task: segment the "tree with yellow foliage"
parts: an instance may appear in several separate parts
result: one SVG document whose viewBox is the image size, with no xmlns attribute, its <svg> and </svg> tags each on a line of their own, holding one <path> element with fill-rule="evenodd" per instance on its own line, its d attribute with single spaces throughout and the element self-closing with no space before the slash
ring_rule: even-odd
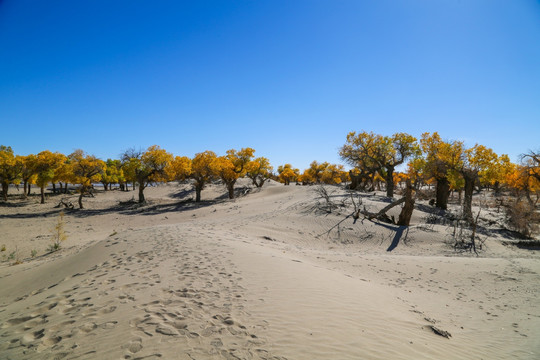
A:
<svg viewBox="0 0 540 360">
<path fill-rule="evenodd" d="M 55 173 L 58 169 L 63 164 L 65 157 L 64 155 L 57 152 L 53 154 L 50 150 L 46 150 L 37 154 L 35 165 L 34 169 L 37 176 L 36 181 L 36 185 L 40 187 L 41 200 L 41 204 L 45 203 L 44 191 L 46 186 L 50 182 L 54 179 Z"/>
<path fill-rule="evenodd" d="M 255 186 L 258 188 L 262 187 L 264 183 L 267 179 L 271 178 L 273 169 L 268 159 L 264 157 L 259 157 L 247 163 L 246 168 L 246 176 L 250 178 Z"/>
<path fill-rule="evenodd" d="M 367 174 L 373 184 L 377 173 L 383 177 L 386 184 L 386 193 L 388 197 L 393 197 L 394 187 L 394 179 L 393 175 L 396 167 L 404 163 L 406 159 L 419 154 L 419 148 L 415 137 L 405 133 L 397 133 L 391 136 L 384 136 L 365 131 L 357 134 L 352 132 L 347 135 L 347 143 L 340 149 L 340 156 L 350 164 L 358 168 L 361 174 Z"/>
<path fill-rule="evenodd" d="M 21 179 L 21 175 L 24 162 L 22 157 L 15 155 L 11 147 L 2 145 L 0 145 L 0 181 L 2 188 L 2 192 L 4 201 L 7 201 L 8 195 L 9 184 L 18 184 Z"/>
<path fill-rule="evenodd" d="M 501 188 L 501 184 L 504 184 L 508 174 L 514 170 L 514 165 L 511 161 L 508 155 L 503 154 L 496 159 L 496 160 L 488 169 L 483 172 L 482 181 L 482 185 L 487 186 L 492 186 L 496 195 L 500 193 Z"/>
<path fill-rule="evenodd" d="M 393 175 L 396 167 L 404 163 L 406 159 L 419 155 L 420 150 L 416 138 L 406 133 L 397 133 L 389 137 L 383 137 L 379 146 L 379 157 L 378 161 L 383 169 L 385 169 L 386 196 L 393 197 L 394 187 Z"/>
<path fill-rule="evenodd" d="M 227 187 L 229 199 L 234 199 L 234 186 L 238 178 L 244 176 L 246 171 L 246 165 L 250 162 L 255 150 L 251 148 L 243 148 L 239 151 L 232 149 L 227 151 L 227 155 L 216 158 L 214 165 L 216 174 L 217 174 Z"/>
<path fill-rule="evenodd" d="M 538 165 L 534 160 L 534 158 L 527 157 L 522 155 L 522 164 L 511 164 L 511 169 L 507 171 L 504 183 L 514 191 L 516 198 L 518 203 L 520 199 L 524 194 L 531 206 L 535 205 L 540 196 L 540 181 L 536 175 L 539 170 Z M 532 194 L 536 194 L 537 201 L 533 201 L 531 197 Z"/>
<path fill-rule="evenodd" d="M 527 166 L 529 175 L 530 176 L 534 178 L 539 182 L 540 182 L 540 152 L 529 151 L 528 153 L 521 155 L 522 162 Z"/>
<path fill-rule="evenodd" d="M 406 175 L 411 181 L 411 183 L 414 189 L 419 189 L 422 184 L 427 180 L 424 171 L 426 167 L 426 160 L 422 157 L 415 157 L 408 162 L 407 167 Z"/>
<path fill-rule="evenodd" d="M 216 177 L 215 162 L 217 155 L 212 151 L 206 151 L 195 155 L 191 162 L 191 172 L 189 176 L 194 180 L 194 184 L 196 193 L 196 197 L 195 201 L 200 203 L 201 199 L 201 193 L 207 183 Z"/>
<path fill-rule="evenodd" d="M 320 177 L 320 181 L 325 184 L 339 184 L 346 179 L 348 174 L 344 171 L 344 166 L 339 164 L 328 164 L 324 169 Z"/>
<path fill-rule="evenodd" d="M 423 133 L 420 142 L 426 161 L 425 171 L 426 175 L 435 179 L 436 183 L 436 207 L 446 210 L 447 208 L 450 186 L 449 173 L 459 171 L 462 165 L 463 143 L 458 141 L 443 141 L 437 132 L 432 133 Z"/>
<path fill-rule="evenodd" d="M 152 145 L 145 152 L 137 154 L 137 157 L 131 158 L 130 160 L 133 166 L 134 178 L 139 186 L 138 197 L 139 204 L 145 202 L 144 190 L 150 182 L 165 182 L 169 181 L 167 168 L 173 160 L 173 155 L 162 149 L 157 145 Z"/>
<path fill-rule="evenodd" d="M 305 175 L 310 179 L 310 182 L 321 183 L 322 178 L 323 174 L 326 169 L 330 164 L 327 162 L 320 163 L 316 161 L 313 161 L 310 165 L 310 167 L 305 171 Z M 302 180 L 305 181 L 305 179 Z"/>
<path fill-rule="evenodd" d="M 121 157 L 121 166 L 124 177 L 126 182 L 125 186 L 125 190 L 129 192 L 129 183 L 131 183 L 134 191 L 137 180 L 136 171 L 140 164 L 140 159 L 143 153 L 142 149 L 137 150 L 134 148 L 130 148 L 125 150 Z"/>
<path fill-rule="evenodd" d="M 284 183 L 284 185 L 290 185 L 291 180 L 292 181 L 296 181 L 299 177 L 299 170 L 295 168 L 293 168 L 291 164 L 287 164 L 283 165 L 278 166 L 278 174 L 279 174 L 278 178 L 280 182 Z"/>
<path fill-rule="evenodd" d="M 55 169 L 53 178 L 51 180 L 52 185 L 53 193 L 57 194 L 56 183 L 59 183 L 61 191 L 64 183 L 67 191 L 67 185 L 71 179 L 71 175 L 72 170 L 69 161 L 68 157 L 63 154 L 58 153 L 57 158 L 58 156 L 57 162 L 58 160 L 58 167 Z"/>
<path fill-rule="evenodd" d="M 88 193 L 92 188 L 92 184 L 100 181 L 102 175 L 106 168 L 106 163 L 92 155 L 85 154 L 82 150 L 78 149 L 69 155 L 70 163 L 72 171 L 71 183 L 80 185 L 79 190 L 79 197 L 78 201 L 80 209 L 83 209 L 83 205 L 82 200 L 84 195 Z"/>
<path fill-rule="evenodd" d="M 312 172 L 311 173 L 310 169 L 305 169 L 303 173 L 298 176 L 296 181 L 302 183 L 302 185 L 307 185 L 312 184 L 316 182 Z"/>
<path fill-rule="evenodd" d="M 36 155 L 32 154 L 23 157 L 23 164 L 21 172 L 21 179 L 23 182 L 23 186 L 24 198 L 27 198 L 28 195 L 30 195 L 31 185 L 35 183 L 36 179 L 35 167 L 36 161 Z"/>
<path fill-rule="evenodd" d="M 380 164 L 376 161 L 378 142 L 380 135 L 377 135 L 372 132 L 366 132 L 364 131 L 357 134 L 356 132 L 350 132 L 347 136 L 346 144 L 342 146 L 339 152 L 340 157 L 347 163 L 355 168 L 349 172 L 351 179 L 351 189 L 355 189 L 359 186 L 364 190 L 369 183 L 373 189 L 374 183 L 374 177 L 380 168 Z"/>
<path fill-rule="evenodd" d="M 493 151 L 493 150 L 482 145 L 477 144 L 473 147 L 463 151 L 460 172 L 464 180 L 464 190 L 463 213 L 464 218 L 469 221 L 473 221 L 472 206 L 472 199 L 475 182 L 483 175 L 489 173 L 489 169 L 496 161 L 498 157 Z"/>
<path fill-rule="evenodd" d="M 182 181 L 186 179 L 191 175 L 192 169 L 192 160 L 185 156 L 176 156 L 173 160 L 168 168 L 168 177 L 175 180 Z"/>
<path fill-rule="evenodd" d="M 122 165 L 121 161 L 116 159 L 107 159 L 106 163 L 106 167 L 101 177 L 101 182 L 103 185 L 105 191 L 110 190 L 112 185 L 118 183 L 122 189 L 125 182 L 125 177 L 123 172 Z"/>
</svg>

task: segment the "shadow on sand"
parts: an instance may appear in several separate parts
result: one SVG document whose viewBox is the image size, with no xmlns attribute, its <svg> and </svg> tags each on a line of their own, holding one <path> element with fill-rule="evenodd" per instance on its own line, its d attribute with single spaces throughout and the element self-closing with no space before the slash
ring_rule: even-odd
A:
<svg viewBox="0 0 540 360">
<path fill-rule="evenodd" d="M 381 226 L 390 230 L 395 231 L 395 234 L 391 244 L 390 245 L 387 249 L 386 251 L 389 252 L 393 251 L 399 244 L 402 238 L 404 242 L 406 241 L 409 229 L 409 227 L 407 226 L 393 226 L 381 223 L 377 223 L 377 225 Z M 405 232 L 405 236 L 403 237 L 403 236 Z"/>
</svg>

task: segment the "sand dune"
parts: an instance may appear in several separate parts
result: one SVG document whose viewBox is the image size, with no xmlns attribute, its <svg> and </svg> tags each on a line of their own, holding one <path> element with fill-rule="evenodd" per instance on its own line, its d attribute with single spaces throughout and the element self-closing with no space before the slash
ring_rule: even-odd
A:
<svg viewBox="0 0 540 360">
<path fill-rule="evenodd" d="M 444 225 L 423 226 L 426 213 L 417 210 L 409 232 L 383 223 L 345 221 L 338 231 L 326 232 L 347 214 L 346 208 L 330 214 L 315 210 L 317 196 L 313 187 L 283 186 L 272 182 L 233 201 L 223 199 L 224 189 L 216 184 L 203 192 L 203 204 L 187 201 L 193 196 L 186 185 L 171 184 L 147 189 L 149 204 L 142 207 L 127 202 L 135 193 L 112 191 L 87 200 L 87 210 L 66 211 L 67 240 L 59 252 L 28 259 L 31 248 L 43 255 L 59 210 L 53 197 L 46 205 L 34 204 L 0 208 L 0 243 L 11 249 L 17 246 L 25 261 L 18 266 L 3 262 L 0 268 L 0 358 L 11 359 L 444 359 L 537 359 L 540 355 L 540 258 L 536 252 L 502 245 L 500 236 L 491 233 L 479 258 L 469 253 L 456 253 L 448 242 L 447 229 Z M 374 209 L 384 206 L 385 198 L 365 193 L 364 204 Z M 339 190 L 332 194 L 337 199 L 345 194 Z"/>
</svg>

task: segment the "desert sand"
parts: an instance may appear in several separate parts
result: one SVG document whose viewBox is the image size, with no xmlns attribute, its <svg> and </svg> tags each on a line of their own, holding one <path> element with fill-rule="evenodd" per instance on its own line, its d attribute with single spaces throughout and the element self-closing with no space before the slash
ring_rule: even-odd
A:
<svg viewBox="0 0 540 360">
<path fill-rule="evenodd" d="M 211 185 L 202 192 L 203 203 L 191 202 L 194 195 L 189 184 L 169 184 L 146 188 L 147 205 L 142 206 L 130 201 L 137 192 L 101 191 L 93 198 L 85 198 L 85 210 L 64 210 L 67 239 L 58 252 L 46 253 L 61 208 L 55 207 L 63 197 L 76 203 L 76 195 L 51 195 L 43 206 L 34 195 L 27 200 L 14 199 L 0 207 L 0 245 L 6 245 L 5 255 L 16 249 L 15 261 L 4 258 L 0 265 L 0 359 L 451 359 L 540 359 L 540 256 L 537 250 L 528 250 L 505 244 L 504 232 L 496 231 L 503 216 L 492 209 L 482 216 L 488 231 L 480 236 L 486 241 L 478 255 L 454 250 L 449 225 L 425 223 L 431 211 L 428 204 L 419 200 L 409 229 L 372 221 L 343 220 L 339 228 L 328 231 L 352 211 L 348 208 L 338 208 L 329 213 L 321 210 L 315 186 L 285 186 L 271 181 L 259 190 L 240 180 L 237 200 L 227 200 L 224 186 Z M 373 211 L 389 203 L 381 193 L 361 194 L 364 206 Z M 329 187 L 335 202 L 344 201 L 348 195 L 344 189 Z"/>
</svg>

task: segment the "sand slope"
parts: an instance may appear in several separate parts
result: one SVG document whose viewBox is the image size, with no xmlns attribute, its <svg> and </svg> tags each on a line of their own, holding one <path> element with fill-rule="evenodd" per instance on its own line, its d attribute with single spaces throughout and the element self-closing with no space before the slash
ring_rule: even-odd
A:
<svg viewBox="0 0 540 360">
<path fill-rule="evenodd" d="M 273 183 L 233 201 L 223 199 L 224 189 L 216 184 L 203 192 L 204 204 L 184 202 L 192 196 L 185 185 L 168 185 L 148 189 L 149 206 L 141 207 L 118 203 L 130 199 L 134 193 L 109 192 L 87 200 L 87 210 L 66 213 L 66 227 L 69 237 L 62 251 L 12 266 L 5 261 L 0 268 L 0 357 L 8 359 L 160 359 L 509 359 L 537 359 L 540 355 L 540 301 L 540 258 L 535 252 L 504 246 L 496 236 L 489 238 L 480 257 L 457 253 L 449 246 L 445 226 L 412 226 L 406 236 L 395 227 L 369 222 L 344 222 L 339 232 L 325 232 L 345 216 L 347 209 L 329 214 L 314 210 L 317 196 L 311 187 L 284 186 Z M 58 210 L 51 204 L 0 208 L 2 243 L 19 245 L 21 251 L 44 245 Z M 385 206 L 384 199 L 366 194 L 365 204 L 374 208 Z M 433 333 L 432 327 L 451 333 L 450 339 Z M 417 211 L 414 219 L 420 224 L 424 213 Z"/>
</svg>

